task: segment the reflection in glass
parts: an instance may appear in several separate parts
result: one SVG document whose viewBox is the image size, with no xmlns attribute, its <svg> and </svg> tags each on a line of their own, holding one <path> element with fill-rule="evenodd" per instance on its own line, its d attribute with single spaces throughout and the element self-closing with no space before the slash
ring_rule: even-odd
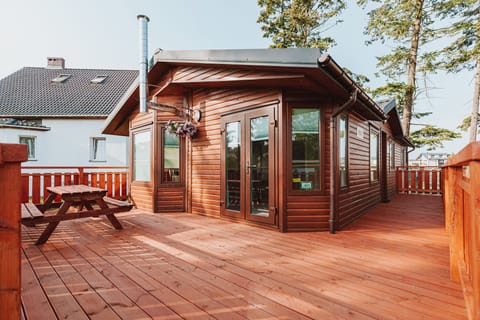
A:
<svg viewBox="0 0 480 320">
<path fill-rule="evenodd" d="M 163 180 L 165 182 L 180 182 L 180 140 L 179 136 L 172 133 L 168 132 L 168 130 L 164 130 L 163 160 L 163 165 L 164 169 Z"/>
<path fill-rule="evenodd" d="M 294 108 L 292 112 L 291 126 L 292 130 L 291 134 L 292 140 L 292 170 L 291 183 L 292 190 L 320 190 L 320 112 L 318 109 Z"/>
<path fill-rule="evenodd" d="M 151 131 L 142 131 L 144 132 L 134 133 L 133 136 L 133 181 L 150 181 L 151 155 Z"/>
<path fill-rule="evenodd" d="M 346 187 L 348 182 L 347 181 L 347 133 L 346 118 L 341 116 L 339 123 L 339 132 L 338 130 L 339 138 L 339 161 L 340 183 L 340 187 Z"/>
<path fill-rule="evenodd" d="M 226 161 L 226 209 L 237 211 L 240 211 L 240 154 L 241 148 L 240 143 L 241 133 L 240 122 L 226 123 L 226 153 L 225 157 Z"/>
<path fill-rule="evenodd" d="M 262 116 L 264 117 L 252 118 L 250 121 L 250 159 L 248 163 L 250 175 L 250 213 L 254 215 L 269 216 L 269 201 L 268 197 L 269 183 L 269 166 L 268 149 L 269 145 L 268 136 L 268 116 Z"/>
</svg>

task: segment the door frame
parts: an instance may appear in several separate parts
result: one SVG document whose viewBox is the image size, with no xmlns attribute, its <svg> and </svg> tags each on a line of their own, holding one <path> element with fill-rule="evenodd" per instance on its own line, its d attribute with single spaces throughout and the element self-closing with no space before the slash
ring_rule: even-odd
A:
<svg viewBox="0 0 480 320">
<path fill-rule="evenodd" d="M 277 208 L 277 174 L 278 168 L 277 164 L 278 158 L 276 152 L 277 148 L 276 143 L 276 130 L 277 122 L 276 117 L 278 106 L 274 105 L 245 110 L 231 114 L 223 115 L 221 119 L 221 131 L 222 135 L 221 144 L 221 173 L 220 177 L 221 181 L 220 203 L 221 207 L 220 214 L 227 217 L 275 226 L 279 223 Z M 268 218 L 260 215 L 251 214 L 250 200 L 251 192 L 250 188 L 251 182 L 250 169 L 246 162 L 250 162 L 250 119 L 268 115 L 268 133 L 269 139 L 268 150 L 268 178 L 269 182 L 268 197 Z M 240 137 L 240 144 L 241 148 L 240 157 L 240 211 L 228 210 L 226 202 L 227 181 L 226 176 L 226 124 L 239 121 L 241 130 Z"/>
</svg>

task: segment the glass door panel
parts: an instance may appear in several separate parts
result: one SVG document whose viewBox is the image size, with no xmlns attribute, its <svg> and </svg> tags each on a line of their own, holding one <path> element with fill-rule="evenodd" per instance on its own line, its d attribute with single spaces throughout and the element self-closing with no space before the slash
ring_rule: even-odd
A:
<svg viewBox="0 0 480 320">
<path fill-rule="evenodd" d="M 264 109 L 251 111 L 246 113 L 246 118 L 247 132 L 245 145 L 247 146 L 246 155 L 246 185 L 248 189 L 246 191 L 246 214 L 246 219 L 271 224 L 275 224 L 274 185 L 274 142 L 274 110 L 271 108 Z"/>
<path fill-rule="evenodd" d="M 240 211 L 241 189 L 241 174 L 240 170 L 241 166 L 241 128 L 239 120 L 238 122 L 227 123 L 225 132 L 226 136 L 226 152 L 225 156 L 226 160 L 226 194 L 225 205 L 227 210 Z"/>
<path fill-rule="evenodd" d="M 250 215 L 268 216 L 269 212 L 269 197 L 268 193 L 269 187 L 269 151 L 268 147 L 269 143 L 268 130 L 269 123 L 268 116 L 264 116 L 250 119 L 250 159 L 247 163 L 247 168 L 249 168 L 250 178 Z"/>
</svg>

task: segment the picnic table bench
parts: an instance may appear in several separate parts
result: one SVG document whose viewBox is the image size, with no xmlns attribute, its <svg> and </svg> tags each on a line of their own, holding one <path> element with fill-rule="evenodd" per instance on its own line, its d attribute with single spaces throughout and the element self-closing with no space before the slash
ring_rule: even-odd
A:
<svg viewBox="0 0 480 320">
<path fill-rule="evenodd" d="M 82 185 L 70 185 L 66 186 L 47 187 L 49 194 L 44 203 L 36 205 L 32 203 L 22 203 L 21 208 L 22 218 L 21 223 L 30 227 L 39 224 L 48 224 L 44 231 L 36 242 L 37 245 L 45 243 L 61 221 L 77 219 L 89 217 L 96 217 L 102 215 L 106 216 L 115 229 L 124 229 L 115 216 L 115 213 L 129 211 L 133 206 L 132 204 L 104 196 L 108 190 Z M 57 197 L 61 198 L 62 202 L 56 204 L 54 201 Z"/>
</svg>

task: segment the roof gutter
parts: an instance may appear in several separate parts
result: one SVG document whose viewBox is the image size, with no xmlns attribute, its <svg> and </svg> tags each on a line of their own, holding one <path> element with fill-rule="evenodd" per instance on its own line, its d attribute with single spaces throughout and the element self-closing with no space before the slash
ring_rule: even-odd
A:
<svg viewBox="0 0 480 320">
<path fill-rule="evenodd" d="M 330 121 L 330 161 L 331 165 L 330 176 L 330 205 L 329 226 L 329 230 L 331 234 L 335 233 L 336 204 L 336 200 L 335 196 L 336 194 L 337 176 L 336 172 L 337 172 L 336 152 L 337 150 L 336 145 L 337 145 L 335 137 L 337 128 L 336 127 L 337 120 L 337 116 L 344 112 L 352 106 L 357 102 L 358 93 L 358 89 L 356 87 L 351 94 L 349 98 L 342 106 L 332 113 Z"/>
<path fill-rule="evenodd" d="M 322 54 L 318 59 L 318 65 L 321 70 L 336 83 L 341 87 L 347 92 L 351 93 L 355 90 L 358 90 L 358 98 L 357 99 L 374 118 L 379 121 L 383 121 L 387 119 L 386 115 L 380 107 L 375 103 L 373 99 L 368 96 L 362 88 L 358 86 L 342 68 L 333 60 L 329 54 Z"/>
</svg>

